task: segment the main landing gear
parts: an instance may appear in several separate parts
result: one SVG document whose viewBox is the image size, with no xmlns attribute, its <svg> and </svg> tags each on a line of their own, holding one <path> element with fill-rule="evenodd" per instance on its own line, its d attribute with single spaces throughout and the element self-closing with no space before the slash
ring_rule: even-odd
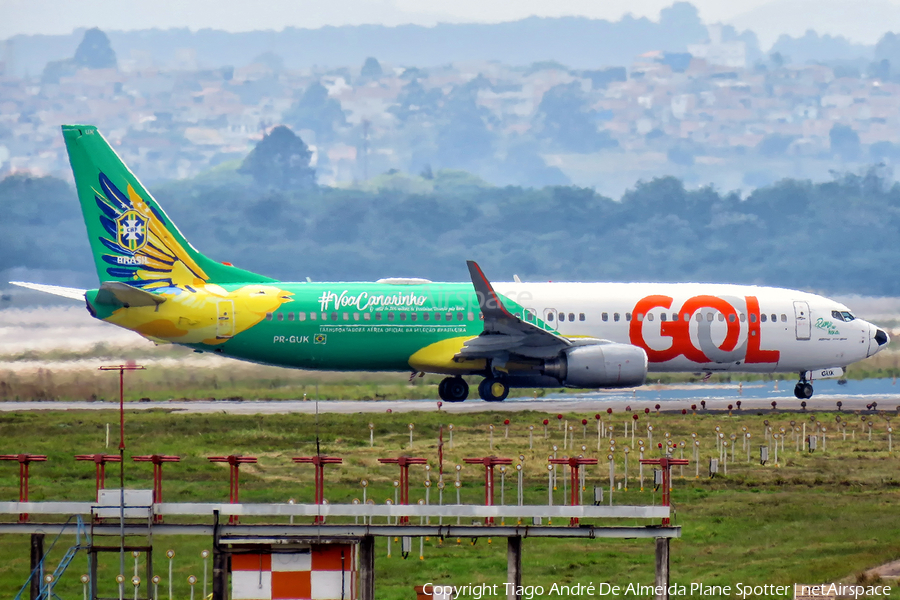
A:
<svg viewBox="0 0 900 600">
<path fill-rule="evenodd" d="M 447 377 L 440 382 L 438 391 L 441 399 L 448 402 L 459 402 L 463 401 L 468 397 L 469 386 L 460 376 L 454 377 Z M 481 381 L 478 387 L 479 396 L 486 402 L 499 402 L 505 400 L 509 392 L 509 386 L 503 379 L 492 377 L 488 377 Z"/>
<path fill-rule="evenodd" d="M 454 377 L 447 377 L 442 380 L 439 385 L 439 396 L 443 401 L 452 402 L 459 402 L 463 401 L 468 397 L 469 387 L 467 383 L 460 376 Z"/>
<path fill-rule="evenodd" d="M 505 400 L 509 392 L 509 387 L 507 383 L 501 379 L 492 377 L 483 379 L 478 388 L 479 395 L 485 402 L 499 402 Z"/>
<path fill-rule="evenodd" d="M 799 382 L 795 385 L 794 392 L 795 396 L 799 399 L 805 400 L 811 398 L 813 395 L 813 385 L 805 378 L 805 373 L 801 373 Z"/>
</svg>

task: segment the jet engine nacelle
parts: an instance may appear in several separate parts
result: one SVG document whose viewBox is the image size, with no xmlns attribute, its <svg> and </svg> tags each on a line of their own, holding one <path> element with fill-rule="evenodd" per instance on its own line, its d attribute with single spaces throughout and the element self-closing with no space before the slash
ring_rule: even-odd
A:
<svg viewBox="0 0 900 600">
<path fill-rule="evenodd" d="M 563 386 L 578 388 L 610 388 L 639 386 L 644 383 L 648 372 L 648 356 L 642 348 L 626 344 L 610 343 L 575 347 L 564 351 L 556 358 L 548 360 L 544 363 L 543 373 L 559 380 Z"/>
</svg>

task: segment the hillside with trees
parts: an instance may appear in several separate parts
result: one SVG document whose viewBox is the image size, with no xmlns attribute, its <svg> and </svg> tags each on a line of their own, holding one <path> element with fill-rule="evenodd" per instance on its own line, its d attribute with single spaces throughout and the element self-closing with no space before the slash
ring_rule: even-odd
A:
<svg viewBox="0 0 900 600">
<path fill-rule="evenodd" d="M 774 285 L 832 293 L 900 296 L 900 283 L 893 274 L 900 271 L 900 188 L 883 169 L 875 168 L 860 174 L 843 174 L 824 184 L 789 179 L 756 190 L 746 197 L 709 188 L 687 189 L 680 180 L 669 177 L 638 183 L 619 199 L 606 198 L 589 189 L 567 186 L 539 188 L 495 187 L 460 171 L 438 171 L 417 176 L 388 172 L 359 189 L 304 186 L 264 185 L 234 171 L 157 186 L 156 198 L 195 246 L 210 257 L 279 278 L 291 280 L 369 280 L 390 276 L 413 276 L 455 281 L 466 280 L 465 259 L 478 259 L 491 279 L 510 280 L 515 273 L 525 280 L 644 281 L 714 281 Z M 61 180 L 13 175 L 0 182 L 0 205 L 4 206 L 4 219 L 0 221 L 0 269 L 68 269 L 94 275 L 74 190 Z"/>
</svg>

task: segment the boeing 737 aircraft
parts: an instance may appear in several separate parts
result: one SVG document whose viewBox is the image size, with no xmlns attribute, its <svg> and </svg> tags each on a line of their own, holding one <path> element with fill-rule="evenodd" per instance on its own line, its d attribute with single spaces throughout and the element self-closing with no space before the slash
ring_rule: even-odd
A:
<svg viewBox="0 0 900 600">
<path fill-rule="evenodd" d="M 85 301 L 91 316 L 133 331 L 155 342 L 180 344 L 201 351 L 267 364 L 312 369 L 427 372 L 447 375 L 438 388 L 445 401 L 464 401 L 470 392 L 463 375 L 483 376 L 477 392 L 485 401 L 503 401 L 512 387 L 610 388 L 640 386 L 650 372 L 797 372 L 796 397 L 811 398 L 813 378 L 841 375 L 845 366 L 875 354 L 890 342 L 886 332 L 854 316 L 846 306 L 815 294 L 768 287 L 707 284 L 584 283 L 490 283 L 476 263 L 468 262 L 472 283 L 435 283 L 421 279 L 384 279 L 370 283 L 285 283 L 210 259 L 193 248 L 94 126 L 68 125 L 62 128 L 100 281 L 99 289 L 85 290 L 18 282 L 22 286 Z"/>
</svg>

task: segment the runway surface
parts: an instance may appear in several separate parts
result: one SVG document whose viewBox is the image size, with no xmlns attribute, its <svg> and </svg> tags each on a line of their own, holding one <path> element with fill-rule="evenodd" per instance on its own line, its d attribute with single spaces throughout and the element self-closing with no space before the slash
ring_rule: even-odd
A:
<svg viewBox="0 0 900 600">
<path fill-rule="evenodd" d="M 777 384 L 766 382 L 715 384 L 650 385 L 635 389 L 575 394 L 553 394 L 539 398 L 512 398 L 498 404 L 471 399 L 461 403 L 442 403 L 440 410 L 451 414 L 494 411 L 503 412 L 535 411 L 549 413 L 601 413 L 610 409 L 619 414 L 630 407 L 632 411 L 654 410 L 657 403 L 664 412 L 691 411 L 691 405 L 696 403 L 698 411 L 702 410 L 701 402 L 706 402 L 706 410 L 727 410 L 730 403 L 737 411 L 737 402 L 741 401 L 741 410 L 772 410 L 773 400 L 778 411 L 800 411 L 802 403 L 792 395 L 793 382 L 782 381 Z M 277 400 L 243 401 L 225 400 L 130 402 L 125 406 L 129 410 L 164 410 L 183 413 L 274 414 L 301 413 L 358 413 L 439 411 L 437 400 L 356 401 L 322 399 L 318 400 Z M 900 406 L 900 387 L 891 379 L 848 381 L 842 385 L 835 380 L 815 381 L 816 395 L 806 402 L 806 410 L 836 410 L 839 400 L 844 411 L 874 410 L 897 411 Z M 118 410 L 118 402 L 92 401 L 51 401 L 29 402 L 0 402 L 0 412 L 52 410 Z"/>
</svg>

